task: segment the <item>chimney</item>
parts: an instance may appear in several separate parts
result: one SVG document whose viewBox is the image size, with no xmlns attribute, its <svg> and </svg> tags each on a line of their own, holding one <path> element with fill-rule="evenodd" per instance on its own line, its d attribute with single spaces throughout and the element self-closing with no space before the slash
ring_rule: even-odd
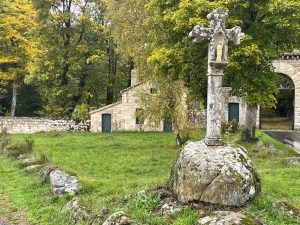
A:
<svg viewBox="0 0 300 225">
<path fill-rule="evenodd" d="M 137 76 L 137 72 L 136 69 L 132 69 L 131 72 L 131 86 L 133 86 L 137 84 L 139 84 L 139 80 Z"/>
</svg>

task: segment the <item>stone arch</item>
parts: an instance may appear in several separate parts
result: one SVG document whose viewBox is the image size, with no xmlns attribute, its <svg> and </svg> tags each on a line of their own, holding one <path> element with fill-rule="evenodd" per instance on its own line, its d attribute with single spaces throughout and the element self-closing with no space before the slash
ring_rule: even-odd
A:
<svg viewBox="0 0 300 225">
<path fill-rule="evenodd" d="M 277 60 L 273 61 L 273 65 L 276 73 L 280 73 L 286 75 L 291 78 L 294 84 L 295 89 L 294 104 L 294 115 L 293 124 L 294 124 L 293 128 L 296 130 L 300 130 L 300 60 L 294 60 L 296 59 L 289 60 L 283 59 L 281 60 Z"/>
</svg>

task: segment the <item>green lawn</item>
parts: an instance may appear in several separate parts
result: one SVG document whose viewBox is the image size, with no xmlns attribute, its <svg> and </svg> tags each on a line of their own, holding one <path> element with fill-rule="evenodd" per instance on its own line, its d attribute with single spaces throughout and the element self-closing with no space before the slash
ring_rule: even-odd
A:
<svg viewBox="0 0 300 225">
<path fill-rule="evenodd" d="M 69 133 L 52 132 L 44 133 L 13 135 L 13 139 L 21 143 L 28 137 L 34 140 L 34 149 L 33 153 L 37 158 L 42 157 L 50 159 L 47 164 L 57 166 L 72 175 L 76 175 L 83 186 L 78 195 L 82 204 L 92 209 L 92 213 L 96 213 L 101 209 L 108 207 L 114 207 L 113 211 L 120 208 L 131 209 L 134 216 L 138 210 L 128 206 L 111 206 L 110 204 L 113 199 L 165 184 L 167 180 L 178 151 L 173 133 L 144 132 L 94 133 Z M 247 148 L 257 171 L 262 179 L 262 192 L 253 203 L 249 204 L 244 210 L 255 215 L 259 215 L 269 224 L 298 224 L 299 221 L 295 221 L 283 215 L 274 213 L 270 207 L 271 203 L 277 200 L 285 200 L 300 208 L 300 166 L 292 166 L 287 164 L 286 157 L 297 155 L 294 151 L 282 144 L 275 141 L 259 130 L 256 135 L 266 143 L 273 143 L 279 152 L 271 152 L 266 149 L 259 149 L 255 143 L 242 144 Z M 38 172 L 28 174 L 23 170 L 18 169 L 17 162 L 7 158 L 4 154 L 0 154 L 0 188 L 8 197 L 13 204 L 9 207 L 23 210 L 28 220 L 33 224 L 73 224 L 68 221 L 68 215 L 61 213 L 62 207 L 70 200 L 71 196 L 60 197 L 53 196 L 49 184 L 35 181 Z M 185 218 L 181 217 L 165 224 L 192 224 L 193 212 L 184 212 Z M 147 220 L 143 218 L 144 224 L 164 224 L 160 219 L 154 220 L 152 213 Z M 240 133 L 225 138 L 231 142 L 237 141 Z M 205 134 L 202 130 L 198 136 L 198 140 L 202 139 Z M 5 210 L 0 210 L 0 214 L 6 214 Z"/>
</svg>

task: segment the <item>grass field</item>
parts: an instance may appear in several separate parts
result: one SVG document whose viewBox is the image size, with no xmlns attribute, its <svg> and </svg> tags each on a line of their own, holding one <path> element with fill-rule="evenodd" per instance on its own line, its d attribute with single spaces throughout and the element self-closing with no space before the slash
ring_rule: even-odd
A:
<svg viewBox="0 0 300 225">
<path fill-rule="evenodd" d="M 140 211 L 144 206 L 137 202 L 120 205 L 110 204 L 120 197 L 158 186 L 164 185 L 167 180 L 178 151 L 173 133 L 145 132 L 91 133 L 73 133 L 51 132 L 45 133 L 11 135 L 16 142 L 22 142 L 29 139 L 34 141 L 32 154 L 49 165 L 55 165 L 72 175 L 76 175 L 83 186 L 78 193 L 81 204 L 92 209 L 92 215 L 105 208 L 109 208 L 111 212 L 121 209 L 126 210 L 142 224 L 194 224 L 197 212 L 189 210 L 175 216 L 169 221 L 164 221 L 153 214 L 148 214 Z M 253 202 L 245 207 L 243 211 L 259 216 L 268 224 L 299 224 L 299 222 L 286 215 L 275 213 L 270 205 L 277 200 L 285 200 L 297 207 L 300 207 L 300 166 L 288 165 L 286 159 L 290 156 L 298 156 L 293 150 L 282 144 L 275 141 L 259 130 L 257 136 L 266 143 L 272 143 L 280 151 L 272 152 L 264 148 L 258 148 L 255 142 L 242 144 L 248 149 L 250 157 L 253 161 L 254 165 L 262 180 L 262 192 Z M 60 198 L 52 194 L 49 183 L 35 181 L 38 172 L 28 173 L 21 169 L 21 163 L 0 153 L 0 191 L 4 193 L 11 202 L 9 209 L 0 209 L 0 216 L 8 213 L 8 211 L 21 210 L 25 213 L 26 219 L 32 224 L 75 224 L 68 220 L 68 214 L 60 212 L 62 208 L 73 197 L 67 196 Z M 237 142 L 240 134 L 223 137 L 230 142 Z M 197 140 L 202 139 L 206 133 L 202 130 L 198 135 Z M 150 196 L 148 202 L 155 202 L 156 196 Z"/>
</svg>

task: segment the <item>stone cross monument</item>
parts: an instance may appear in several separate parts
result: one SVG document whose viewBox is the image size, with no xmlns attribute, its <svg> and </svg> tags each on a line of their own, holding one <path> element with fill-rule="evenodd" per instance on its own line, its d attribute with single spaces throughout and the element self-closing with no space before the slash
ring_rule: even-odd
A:
<svg viewBox="0 0 300 225">
<path fill-rule="evenodd" d="M 200 43 L 203 41 L 209 41 L 208 58 L 208 75 L 207 110 L 207 131 L 205 139 L 206 146 L 218 146 L 222 145 L 221 128 L 221 107 L 222 85 L 223 70 L 228 65 L 228 42 L 231 41 L 236 45 L 240 44 L 241 39 L 243 39 L 245 35 L 241 32 L 241 28 L 237 26 L 231 29 L 225 29 L 225 21 L 229 13 L 223 12 L 222 8 L 217 8 L 206 16 L 210 21 L 210 27 L 207 28 L 200 24 L 194 27 L 194 28 L 189 34 L 190 37 L 194 37 L 193 43 Z"/>
</svg>

